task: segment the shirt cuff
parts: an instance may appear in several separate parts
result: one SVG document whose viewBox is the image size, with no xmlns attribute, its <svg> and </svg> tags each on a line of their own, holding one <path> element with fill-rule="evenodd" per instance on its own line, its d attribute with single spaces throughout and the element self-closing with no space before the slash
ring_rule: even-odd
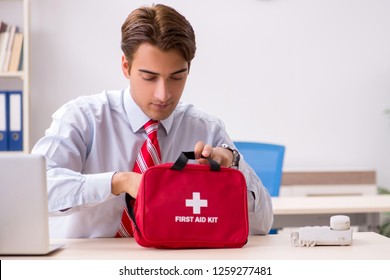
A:
<svg viewBox="0 0 390 280">
<path fill-rule="evenodd" d="M 87 197 L 89 202 L 94 203 L 100 202 L 116 196 L 112 194 L 111 185 L 112 177 L 115 172 L 105 172 L 107 173 L 91 174 L 85 175 L 86 177 L 84 192 L 84 197 Z"/>
</svg>

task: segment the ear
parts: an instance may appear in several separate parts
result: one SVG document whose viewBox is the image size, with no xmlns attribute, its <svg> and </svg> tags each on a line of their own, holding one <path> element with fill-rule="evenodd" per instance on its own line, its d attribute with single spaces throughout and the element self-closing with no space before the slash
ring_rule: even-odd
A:
<svg viewBox="0 0 390 280">
<path fill-rule="evenodd" d="M 128 79 L 130 78 L 130 70 L 129 63 L 125 55 L 122 55 L 122 60 L 121 64 L 122 68 L 122 71 L 125 77 Z"/>
</svg>

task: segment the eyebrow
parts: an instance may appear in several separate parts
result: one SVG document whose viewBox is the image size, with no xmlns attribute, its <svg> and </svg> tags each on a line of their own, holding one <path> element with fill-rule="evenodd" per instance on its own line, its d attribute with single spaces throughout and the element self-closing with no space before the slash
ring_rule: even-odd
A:
<svg viewBox="0 0 390 280">
<path fill-rule="evenodd" d="M 137 71 L 141 72 L 154 75 L 158 75 L 159 76 L 160 74 L 156 72 L 151 71 L 144 69 L 140 69 Z M 188 71 L 188 68 L 185 68 L 181 69 L 170 74 L 171 75 L 173 75 L 181 73 Z"/>
</svg>

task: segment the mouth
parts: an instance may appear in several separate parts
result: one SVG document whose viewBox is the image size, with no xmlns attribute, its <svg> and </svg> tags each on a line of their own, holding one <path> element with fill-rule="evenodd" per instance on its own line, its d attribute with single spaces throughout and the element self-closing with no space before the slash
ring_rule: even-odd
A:
<svg viewBox="0 0 390 280">
<path fill-rule="evenodd" d="M 155 109 L 159 111 L 163 111 L 167 110 L 170 106 L 170 104 L 168 103 L 152 103 L 152 105 Z"/>
</svg>

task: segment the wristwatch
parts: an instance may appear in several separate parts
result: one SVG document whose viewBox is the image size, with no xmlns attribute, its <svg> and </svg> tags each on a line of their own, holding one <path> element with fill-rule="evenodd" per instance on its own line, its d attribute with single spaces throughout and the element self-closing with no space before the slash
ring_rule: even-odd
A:
<svg viewBox="0 0 390 280">
<path fill-rule="evenodd" d="M 233 167 L 238 168 L 240 159 L 240 155 L 238 151 L 235 149 L 226 144 L 222 144 L 217 147 L 221 147 L 227 149 L 231 151 L 233 155 L 233 158 L 232 163 L 230 167 Z"/>
</svg>

